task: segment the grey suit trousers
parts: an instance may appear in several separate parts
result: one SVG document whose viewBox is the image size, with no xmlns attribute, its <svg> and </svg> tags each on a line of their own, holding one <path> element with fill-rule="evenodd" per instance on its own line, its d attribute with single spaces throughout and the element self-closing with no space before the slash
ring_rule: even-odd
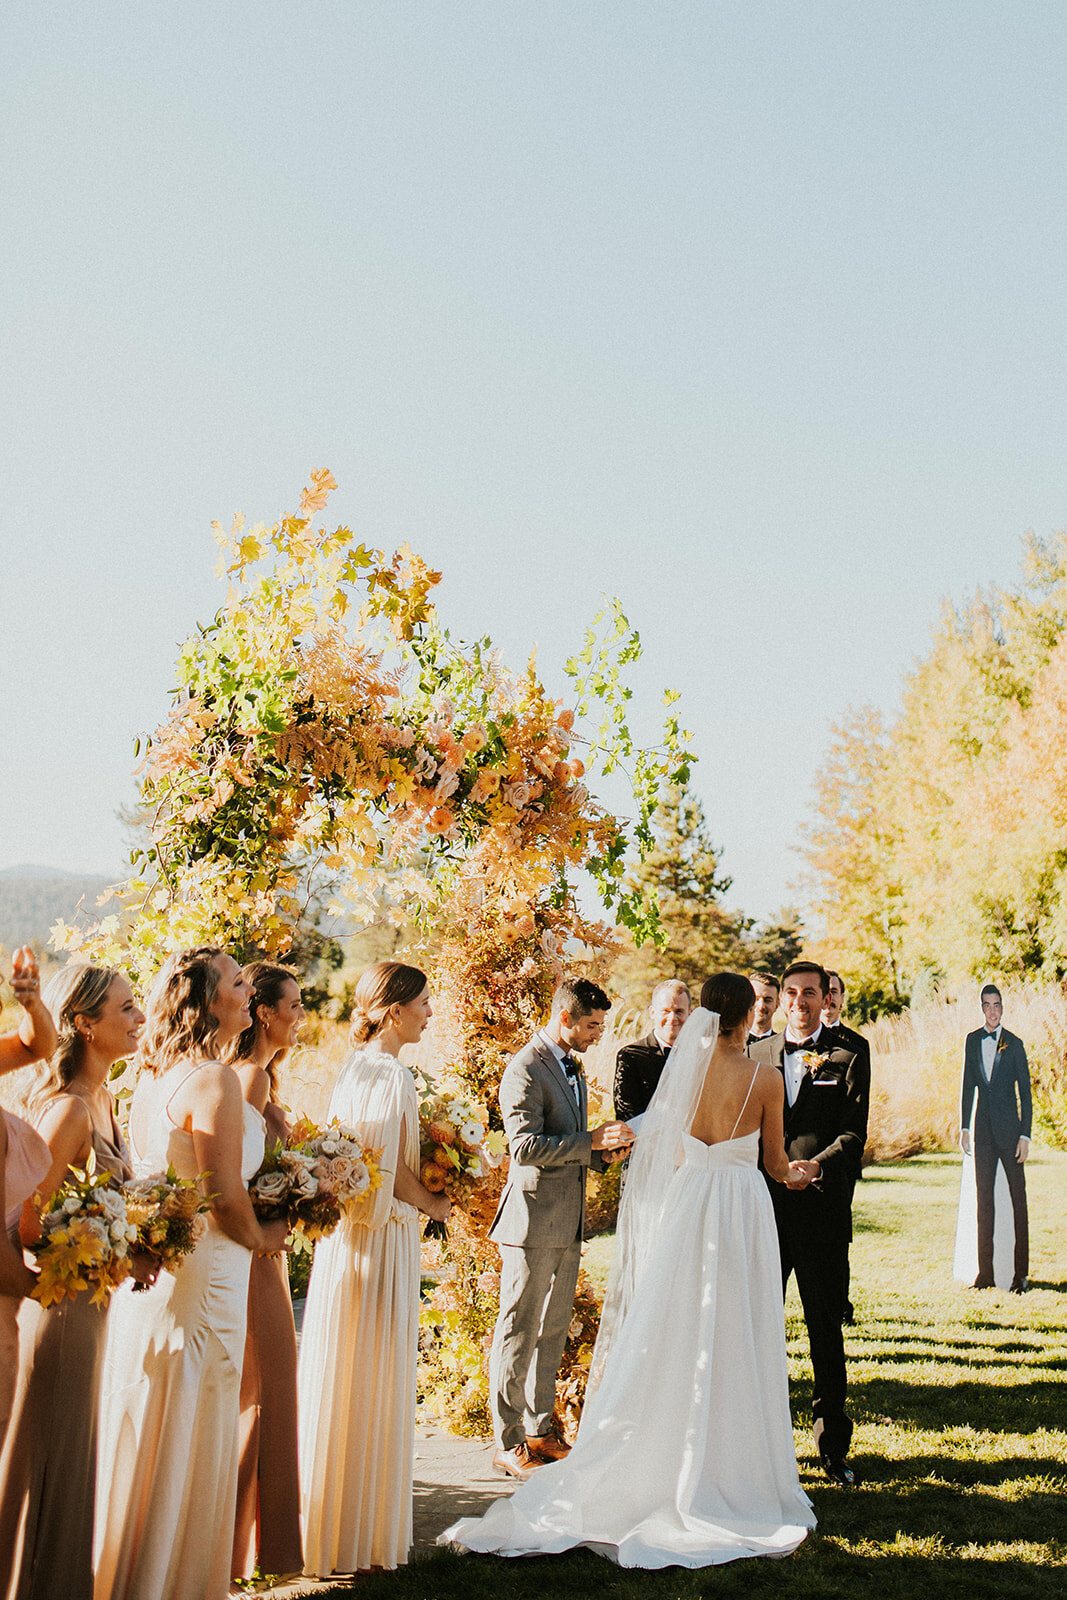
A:
<svg viewBox="0 0 1067 1600">
<path fill-rule="evenodd" d="M 500 1312 L 495 1327 L 489 1365 L 489 1381 L 498 1449 L 509 1450 L 522 1443 L 527 1435 L 541 1436 L 550 1430 L 554 1413 L 556 1380 L 572 1315 L 581 1254 L 580 1239 L 563 1248 L 538 1248 L 501 1244 Z"/>
</svg>

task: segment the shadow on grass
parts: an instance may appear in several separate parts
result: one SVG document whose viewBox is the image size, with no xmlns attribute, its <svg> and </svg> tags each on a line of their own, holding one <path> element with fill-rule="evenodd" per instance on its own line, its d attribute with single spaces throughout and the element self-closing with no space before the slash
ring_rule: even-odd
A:
<svg viewBox="0 0 1067 1600">
<path fill-rule="evenodd" d="M 938 1385 L 871 1377 L 854 1379 L 849 1387 L 857 1415 L 862 1411 L 871 1420 L 888 1417 L 898 1424 L 911 1424 L 924 1428 L 941 1430 L 957 1427 L 972 1427 L 987 1431 L 1029 1434 L 1042 1429 L 1061 1430 L 1067 1417 L 1067 1386 L 1057 1383 L 996 1385 L 968 1381 Z"/>
<path fill-rule="evenodd" d="M 778 1561 L 743 1560 L 721 1567 L 691 1570 L 675 1567 L 656 1572 L 622 1569 L 587 1552 L 514 1560 L 440 1553 L 429 1556 L 394 1574 L 380 1574 L 329 1590 L 316 1590 L 316 1600 L 356 1593 L 368 1600 L 545 1600 L 588 1600 L 591 1595 L 617 1600 L 705 1600 L 713 1597 L 788 1596 L 790 1600 L 854 1600 L 856 1594 L 878 1596 L 880 1600 L 913 1600 L 916 1595 L 936 1593 L 939 1600 L 998 1600 L 1025 1595 L 1028 1600 L 1062 1600 L 1064 1581 L 1063 1565 L 1038 1567 L 1026 1559 L 963 1559 L 935 1537 L 898 1552 L 852 1552 L 833 1535 L 811 1537 L 794 1557 Z"/>
</svg>

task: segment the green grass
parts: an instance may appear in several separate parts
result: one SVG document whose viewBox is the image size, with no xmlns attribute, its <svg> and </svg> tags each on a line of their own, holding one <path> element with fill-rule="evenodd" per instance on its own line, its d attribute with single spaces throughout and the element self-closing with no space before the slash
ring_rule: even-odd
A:
<svg viewBox="0 0 1067 1600">
<path fill-rule="evenodd" d="M 358 1581 L 364 1600 L 536 1600 L 542 1596 L 699 1600 L 703 1596 L 877 1597 L 881 1600 L 1005 1597 L 1062 1598 L 1067 1592 L 1067 1237 L 1067 1154 L 1038 1151 L 1028 1166 L 1034 1290 L 1023 1299 L 999 1291 L 973 1292 L 950 1282 L 959 1170 L 952 1156 L 932 1156 L 869 1170 L 857 1193 L 852 1287 L 859 1321 L 848 1333 L 851 1409 L 856 1425 L 852 1456 L 865 1482 L 852 1493 L 833 1489 L 816 1470 L 807 1427 L 811 1367 L 794 1290 L 786 1306 L 797 1449 L 803 1485 L 814 1503 L 820 1525 L 793 1557 L 781 1561 L 747 1560 L 703 1571 L 627 1572 L 588 1552 L 513 1561 L 438 1552 L 398 1571 Z M 316 1589 L 318 1598 L 352 1593 L 352 1585 Z"/>
</svg>

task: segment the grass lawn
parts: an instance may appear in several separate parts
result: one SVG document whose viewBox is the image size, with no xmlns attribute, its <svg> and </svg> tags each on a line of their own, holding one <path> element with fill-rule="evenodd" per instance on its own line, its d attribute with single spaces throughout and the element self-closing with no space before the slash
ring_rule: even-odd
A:
<svg viewBox="0 0 1067 1600">
<path fill-rule="evenodd" d="M 782 1561 L 747 1560 L 701 1571 L 627 1572 L 588 1552 L 512 1561 L 439 1552 L 393 1574 L 377 1574 L 354 1585 L 366 1600 L 535 1600 L 542 1595 L 636 1597 L 646 1600 L 696 1600 L 703 1596 L 780 1595 L 794 1597 L 876 1595 L 884 1600 L 1003 1597 L 1064 1597 L 1067 1587 L 1067 1154 L 1036 1151 L 1027 1167 L 1034 1289 L 1025 1297 L 967 1290 L 950 1282 L 959 1177 L 958 1160 L 936 1155 L 869 1170 L 857 1192 L 853 1279 L 858 1325 L 847 1333 L 852 1414 L 857 1425 L 851 1457 L 865 1480 L 860 1490 L 842 1491 L 827 1485 L 815 1467 L 809 1430 L 810 1368 L 799 1304 L 792 1288 L 786 1310 L 797 1448 L 803 1486 L 815 1505 L 819 1526 L 795 1555 Z M 353 1593 L 348 1585 L 315 1591 L 318 1598 Z"/>
</svg>

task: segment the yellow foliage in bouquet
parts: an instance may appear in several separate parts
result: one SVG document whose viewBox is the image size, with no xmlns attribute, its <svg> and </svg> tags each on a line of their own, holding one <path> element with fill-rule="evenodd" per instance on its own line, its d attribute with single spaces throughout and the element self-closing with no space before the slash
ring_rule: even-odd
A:
<svg viewBox="0 0 1067 1600">
<path fill-rule="evenodd" d="M 36 1259 L 39 1274 L 31 1296 L 46 1308 L 90 1291 L 93 1304 L 106 1304 L 112 1292 L 132 1272 L 131 1251 L 137 1246 L 137 1227 L 128 1219 L 125 1194 L 119 1181 L 108 1174 L 89 1175 L 72 1173 L 39 1214 L 40 1235 L 27 1247 Z"/>
</svg>

